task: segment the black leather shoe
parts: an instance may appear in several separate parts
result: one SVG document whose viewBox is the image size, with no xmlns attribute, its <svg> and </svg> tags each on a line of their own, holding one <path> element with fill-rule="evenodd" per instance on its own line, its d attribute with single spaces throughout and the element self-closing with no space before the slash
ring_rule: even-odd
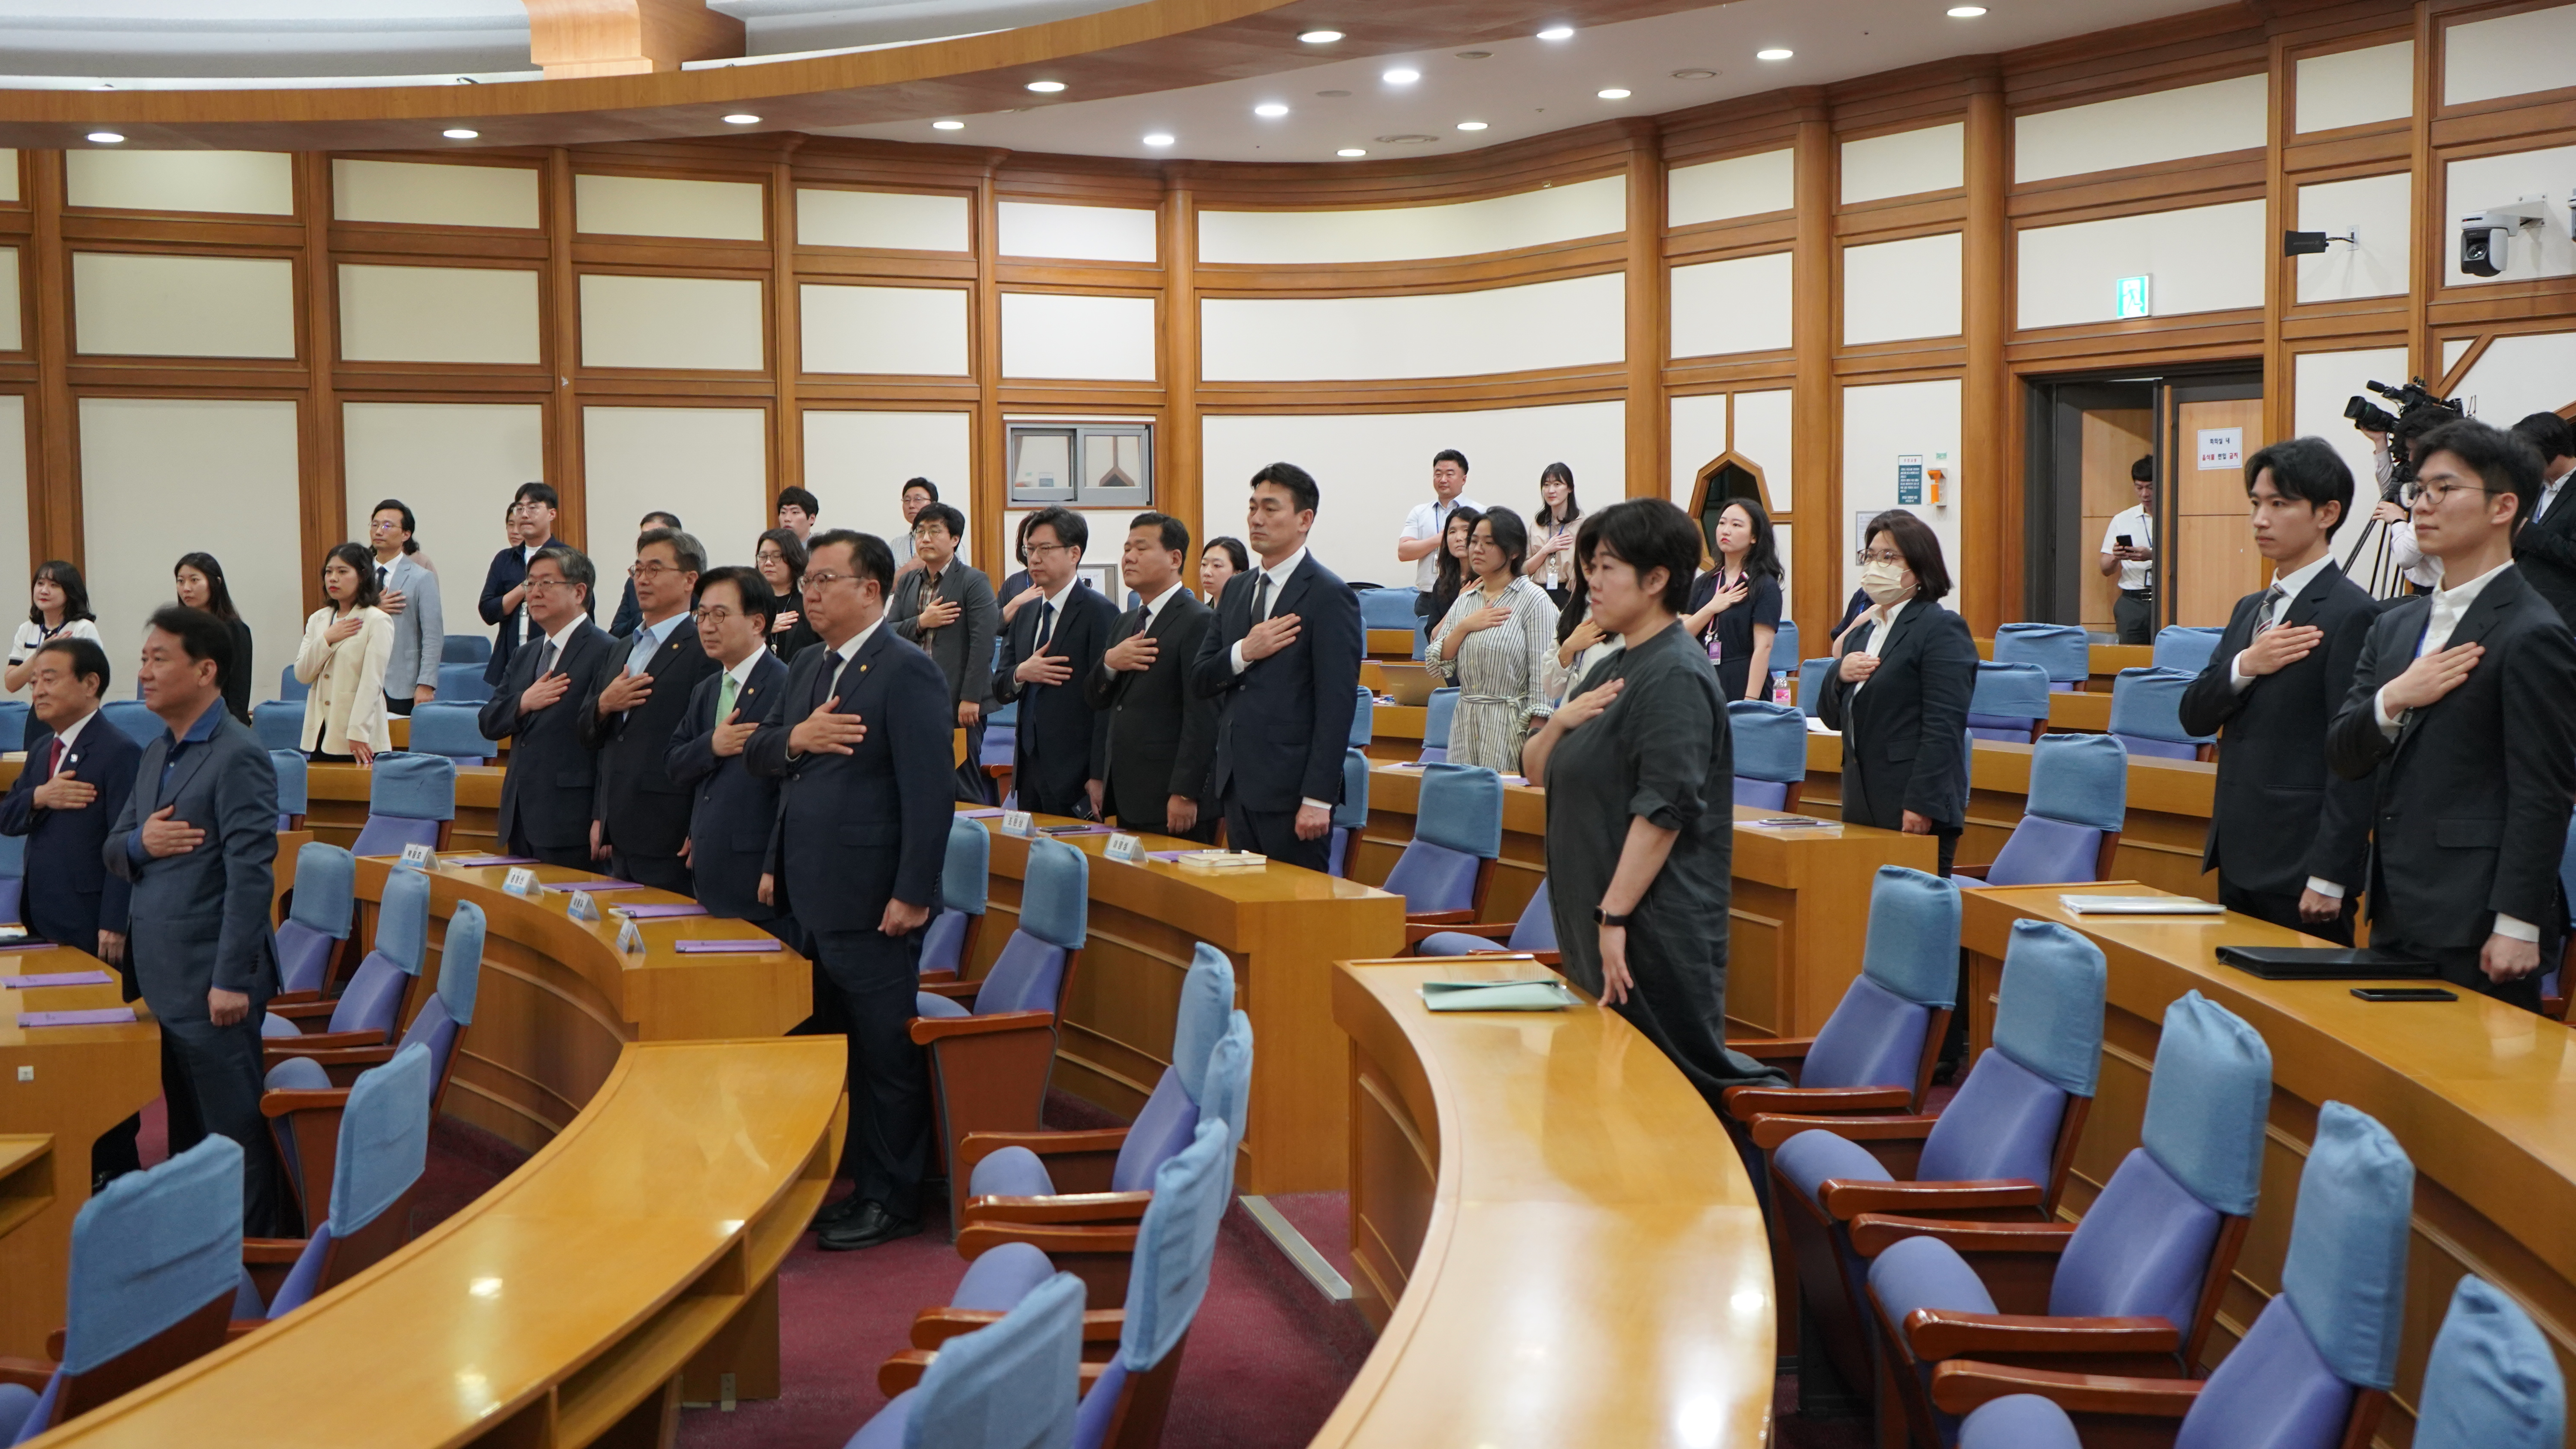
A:
<svg viewBox="0 0 2576 1449">
<path fill-rule="evenodd" d="M 895 1217 L 879 1204 L 870 1201 L 860 1211 L 843 1221 L 821 1230 L 817 1246 L 823 1251 L 850 1251 L 868 1248 L 921 1232 L 922 1224 L 918 1218 L 907 1219 Z"/>
<path fill-rule="evenodd" d="M 858 1215 L 870 1203 L 862 1195 L 854 1191 L 851 1195 L 825 1206 L 818 1211 L 809 1225 L 809 1229 L 818 1230 L 829 1228 L 846 1222 Z"/>
</svg>

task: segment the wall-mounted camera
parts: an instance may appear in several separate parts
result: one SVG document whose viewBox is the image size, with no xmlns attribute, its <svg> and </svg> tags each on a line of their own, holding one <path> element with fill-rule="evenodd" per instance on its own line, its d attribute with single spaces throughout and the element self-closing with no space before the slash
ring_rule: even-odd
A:
<svg viewBox="0 0 2576 1449">
<path fill-rule="evenodd" d="M 2508 240 L 2522 227 L 2538 227 L 2549 218 L 2545 202 L 2533 197 L 2462 217 L 2459 261 L 2462 272 L 2479 277 L 2496 277 L 2506 268 Z"/>
</svg>

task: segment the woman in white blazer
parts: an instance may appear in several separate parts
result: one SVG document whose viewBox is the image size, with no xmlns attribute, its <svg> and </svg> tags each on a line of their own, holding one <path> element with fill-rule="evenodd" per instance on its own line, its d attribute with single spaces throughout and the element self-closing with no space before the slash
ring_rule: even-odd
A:
<svg viewBox="0 0 2576 1449">
<path fill-rule="evenodd" d="M 323 583 L 330 602 L 309 617 L 295 663 L 295 677 L 310 687 L 300 745 L 317 762 L 349 761 L 370 765 L 376 753 L 391 749 L 385 682 L 395 632 L 391 618 L 376 606 L 380 592 L 368 550 L 354 542 L 334 546 L 323 568 Z"/>
</svg>

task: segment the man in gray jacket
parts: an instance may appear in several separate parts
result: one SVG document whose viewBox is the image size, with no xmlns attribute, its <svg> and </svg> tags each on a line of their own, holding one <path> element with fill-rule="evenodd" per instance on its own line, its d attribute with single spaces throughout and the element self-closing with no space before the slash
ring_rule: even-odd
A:
<svg viewBox="0 0 2576 1449">
<path fill-rule="evenodd" d="M 956 560 L 965 524 L 962 514 L 951 505 L 933 502 L 923 506 L 913 521 L 914 567 L 900 573 L 887 614 L 898 636 L 928 652 L 947 680 L 955 725 L 969 730 L 966 758 L 958 767 L 958 798 L 982 804 L 991 802 L 980 763 L 985 715 L 997 706 L 991 691 L 992 654 L 1000 609 L 987 575 Z"/>
<path fill-rule="evenodd" d="M 384 683 L 390 714 L 408 717 L 416 703 L 428 703 L 435 697 L 444 650 L 443 609 L 437 576 L 419 560 L 415 516 L 406 504 L 395 498 L 378 503 L 370 519 L 369 532 L 381 597 L 379 607 L 393 617 L 394 639 Z"/>
<path fill-rule="evenodd" d="M 232 1139 L 244 1152 L 244 1233 L 270 1236 L 277 1226 L 274 1151 L 260 1108 L 263 1080 L 260 1023 L 278 973 L 270 919 L 277 808 L 276 778 L 266 751 L 225 709 L 219 684 L 232 647 L 229 627 L 209 613 L 171 604 L 154 612 L 144 638 L 139 675 L 144 702 L 168 729 L 143 750 L 132 792 L 102 848 L 106 868 L 133 884 L 128 961 L 180 1073 L 169 1108 L 170 1149 L 175 1155 L 212 1132 Z"/>
</svg>

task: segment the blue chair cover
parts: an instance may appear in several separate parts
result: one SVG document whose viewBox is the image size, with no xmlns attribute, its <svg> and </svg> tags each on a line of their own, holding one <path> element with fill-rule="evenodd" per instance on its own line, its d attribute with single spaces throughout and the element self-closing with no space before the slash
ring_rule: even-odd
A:
<svg viewBox="0 0 2576 1449">
<path fill-rule="evenodd" d="M 1994 1048 L 2017 1065 L 2073 1096 L 2092 1098 L 2098 1080 L 2107 986 L 2107 964 L 2101 951 L 2077 932 L 2052 922 L 2023 920 L 2015 922 L 2004 965 L 1992 1038 Z"/>
<path fill-rule="evenodd" d="M 448 634 L 443 636 L 441 663 L 470 663 L 479 667 L 488 662 L 492 650 L 491 640 L 479 634 Z"/>
<path fill-rule="evenodd" d="M 1356 590 L 1362 611 L 1364 629 L 1414 630 L 1420 622 L 1415 612 L 1416 590 L 1409 587 L 1375 587 Z"/>
<path fill-rule="evenodd" d="M 1788 784 L 1803 782 L 1806 774 L 1807 733 L 1804 714 L 1797 708 L 1761 701 L 1740 700 L 1728 702 L 1729 727 L 1733 736 L 1733 770 L 1737 778 Z"/>
<path fill-rule="evenodd" d="M 2153 667 L 2180 671 L 2195 676 L 2205 668 L 2223 635 L 2223 628 L 2174 625 L 2161 629 L 2155 637 L 2152 658 Z"/>
<path fill-rule="evenodd" d="M 1441 751 L 1444 759 L 1450 739 L 1459 689 L 1454 686 L 1443 686 L 1432 691 L 1426 704 L 1424 745 L 1427 759 L 1430 751 Z"/>
<path fill-rule="evenodd" d="M 480 906 L 467 901 L 457 904 L 442 943 L 440 978 L 435 995 L 450 1020 L 460 1026 L 472 1024 L 487 931 L 487 920 Z"/>
<path fill-rule="evenodd" d="M 1129 1373 L 1145 1372 L 1161 1361 L 1186 1332 L 1206 1291 L 1219 1226 L 1231 1198 L 1235 1154 L 1228 1123 L 1204 1115 L 1191 1144 L 1156 1173 L 1153 1198 L 1140 1226 L 1132 1261 L 1119 1358 Z"/>
<path fill-rule="evenodd" d="M 2028 813 L 2105 832 L 2122 830 L 2125 823 L 2125 796 L 2128 758 L 2126 748 L 2109 734 L 2044 734 L 2034 747 L 2026 806 Z"/>
<path fill-rule="evenodd" d="M 1352 749 L 1363 749 L 1373 741 L 1374 696 L 1365 686 L 1357 686 L 1356 691 L 1356 704 L 1347 742 Z"/>
<path fill-rule="evenodd" d="M 443 702 L 483 703 L 491 697 L 491 687 L 483 680 L 484 663 L 442 663 L 438 669 L 438 678 L 434 699 Z"/>
<path fill-rule="evenodd" d="M 1814 658 L 1804 660 L 1799 664 L 1797 672 L 1796 700 L 1801 713 L 1810 718 L 1817 717 L 1823 689 L 1832 671 L 1838 667 L 1838 660 L 1830 658 Z"/>
<path fill-rule="evenodd" d="M 449 821 L 455 817 L 456 762 L 442 754 L 413 752 L 389 752 L 378 757 L 370 772 L 370 814 L 418 820 Z"/>
<path fill-rule="evenodd" d="M 2320 1111 L 2315 1139 L 2303 1169 L 2288 1251 L 2281 1273 L 2282 1289 L 2320 1357 L 2338 1378 L 2361 1388 L 2392 1388 L 2403 1317 L 2414 1173 L 2412 1162 L 2382 1124 L 2346 1104 L 2329 1100 Z"/>
<path fill-rule="evenodd" d="M 1863 976 L 1896 995 L 1920 1005 L 1951 1008 L 1955 1003 L 1962 906 L 1959 887 L 1951 880 L 1904 867 L 1882 865 L 1873 882 L 1862 966 Z"/>
<path fill-rule="evenodd" d="M 0 750 L 25 748 L 25 742 L 36 727 L 33 721 L 31 706 L 23 700 L 0 700 Z"/>
<path fill-rule="evenodd" d="M 1420 787 L 1415 840 L 1484 859 L 1498 859 L 1502 826 L 1503 790 L 1499 774 L 1485 767 L 1443 766 L 1425 767 Z"/>
<path fill-rule="evenodd" d="M 1333 822 L 1336 827 L 1354 831 L 1365 826 L 1369 809 L 1370 762 L 1358 748 L 1345 750 L 1342 797 L 1333 811 Z"/>
<path fill-rule="evenodd" d="M 154 740 L 168 733 L 166 725 L 139 700 L 110 700 L 100 707 L 106 721 L 139 746 L 147 746 Z"/>
<path fill-rule="evenodd" d="M 228 1138 L 211 1134 L 194 1147 L 156 1167 L 117 1178 L 80 1208 L 72 1228 L 63 1372 L 84 1374 L 143 1344 L 211 1302 L 232 1297 L 240 1276 L 243 1152 Z"/>
<path fill-rule="evenodd" d="M 990 834 L 979 822 L 961 816 L 953 817 L 943 859 L 941 899 L 943 909 L 959 911 L 971 916 L 983 916 L 988 905 Z"/>
<path fill-rule="evenodd" d="M 1768 661 L 1768 671 L 1775 676 L 1791 672 L 1791 661 L 1800 660 L 1800 633 L 1795 621 L 1785 617 L 1777 624 Z"/>
<path fill-rule="evenodd" d="M 424 1172 L 434 1074 L 427 1046 L 416 1042 L 399 1049 L 390 1062 L 360 1074 L 353 1085 L 342 1115 L 328 1223 L 334 1236 L 345 1239 L 367 1226 L 411 1188 Z"/>
<path fill-rule="evenodd" d="M 2090 677 L 2089 639 L 2085 630 L 2078 626 L 2027 622 L 2000 624 L 1994 637 L 1993 657 L 1996 662 L 2038 664 L 2052 683 L 2082 683 Z"/>
<path fill-rule="evenodd" d="M 2250 1216 L 2258 1200 L 2263 1147 L 2272 1083 L 2272 1060 L 2265 1042 L 2248 1023 L 2192 990 L 2171 1004 L 2164 1015 L 2141 1133 L 2143 1149 L 2184 1188 L 2218 1212 L 2233 1216 Z"/>
<path fill-rule="evenodd" d="M 1071 1443 L 1079 1393 L 1078 1383 L 1085 1290 L 1080 1278 L 1059 1272 L 1029 1292 L 997 1323 L 945 1341 L 915 1388 L 887 1405 L 878 1418 L 901 1415 L 903 1449 L 1057 1449 Z"/>
<path fill-rule="evenodd" d="M 2492 1285 L 2471 1274 L 2459 1281 L 2427 1362 L 2416 1414 L 2415 1449 L 2558 1449 L 2564 1443 L 2565 1385 L 2550 1345 L 2522 1309 Z"/>
<path fill-rule="evenodd" d="M 1496 952 L 1538 952 L 1559 950 L 1547 881 L 1543 877 L 1531 899 L 1524 907 L 1506 941 L 1498 943 L 1486 937 L 1453 931 L 1430 934 L 1415 945 L 1414 955 L 1425 957 L 1456 956 Z"/>
<path fill-rule="evenodd" d="M 282 667 L 280 673 L 280 699 L 291 701 L 303 701 L 309 697 L 310 686 L 295 677 L 294 667 L 291 663 Z"/>
<path fill-rule="evenodd" d="M 2037 1395 L 2010 1395 L 1989 1402 L 1968 1415 L 1961 1425 L 1955 1449 L 2083 1449 L 2071 1419 L 2055 1403 Z"/>
<path fill-rule="evenodd" d="M 307 841 L 300 846 L 296 859 L 296 875 L 289 921 L 335 940 L 346 939 L 353 926 L 355 858 L 348 850 L 319 841 Z"/>
<path fill-rule="evenodd" d="M 2030 723 L 2047 719 L 2049 708 L 2049 681 L 2045 671 L 2035 664 L 2003 663 L 1980 660 L 1978 664 L 1970 706 L 1971 725 L 1994 729 L 2017 728 L 2026 734 Z"/>
<path fill-rule="evenodd" d="M 425 967 L 431 887 L 428 875 L 416 869 L 398 867 L 389 873 L 379 907 L 371 953 L 386 957 L 409 976 L 417 977 Z"/>
<path fill-rule="evenodd" d="M 1026 864 L 1018 930 L 1055 947 L 1070 950 L 1081 947 L 1086 939 L 1088 855 L 1063 841 L 1044 837 L 1032 840 Z"/>
<path fill-rule="evenodd" d="M 478 705 L 448 699 L 416 705 L 410 718 L 409 753 L 446 756 L 455 760 L 485 763 L 500 756 L 500 743 L 480 734 Z"/>
<path fill-rule="evenodd" d="M 299 696 L 265 702 L 255 707 L 252 724 L 255 739 L 264 748 L 272 751 L 300 749 L 306 701 Z"/>
<path fill-rule="evenodd" d="M 1230 958 L 1220 949 L 1203 942 L 1195 944 L 1192 963 L 1186 974 L 1176 1014 L 1171 1066 L 1190 1101 L 1204 1104 L 1208 1058 L 1228 1028 L 1234 1011 L 1236 979 Z"/>
<path fill-rule="evenodd" d="M 2160 668 L 2123 670 L 2115 679 L 2108 732 L 2117 735 L 2195 746 L 2215 740 L 2215 735 L 2193 735 L 2184 730 L 2179 721 L 2179 704 L 2182 694 L 2197 674 Z"/>
<path fill-rule="evenodd" d="M 302 753 L 291 750 L 271 750 L 270 757 L 277 783 L 278 810 L 281 816 L 306 814 L 308 809 L 309 760 Z"/>
</svg>

